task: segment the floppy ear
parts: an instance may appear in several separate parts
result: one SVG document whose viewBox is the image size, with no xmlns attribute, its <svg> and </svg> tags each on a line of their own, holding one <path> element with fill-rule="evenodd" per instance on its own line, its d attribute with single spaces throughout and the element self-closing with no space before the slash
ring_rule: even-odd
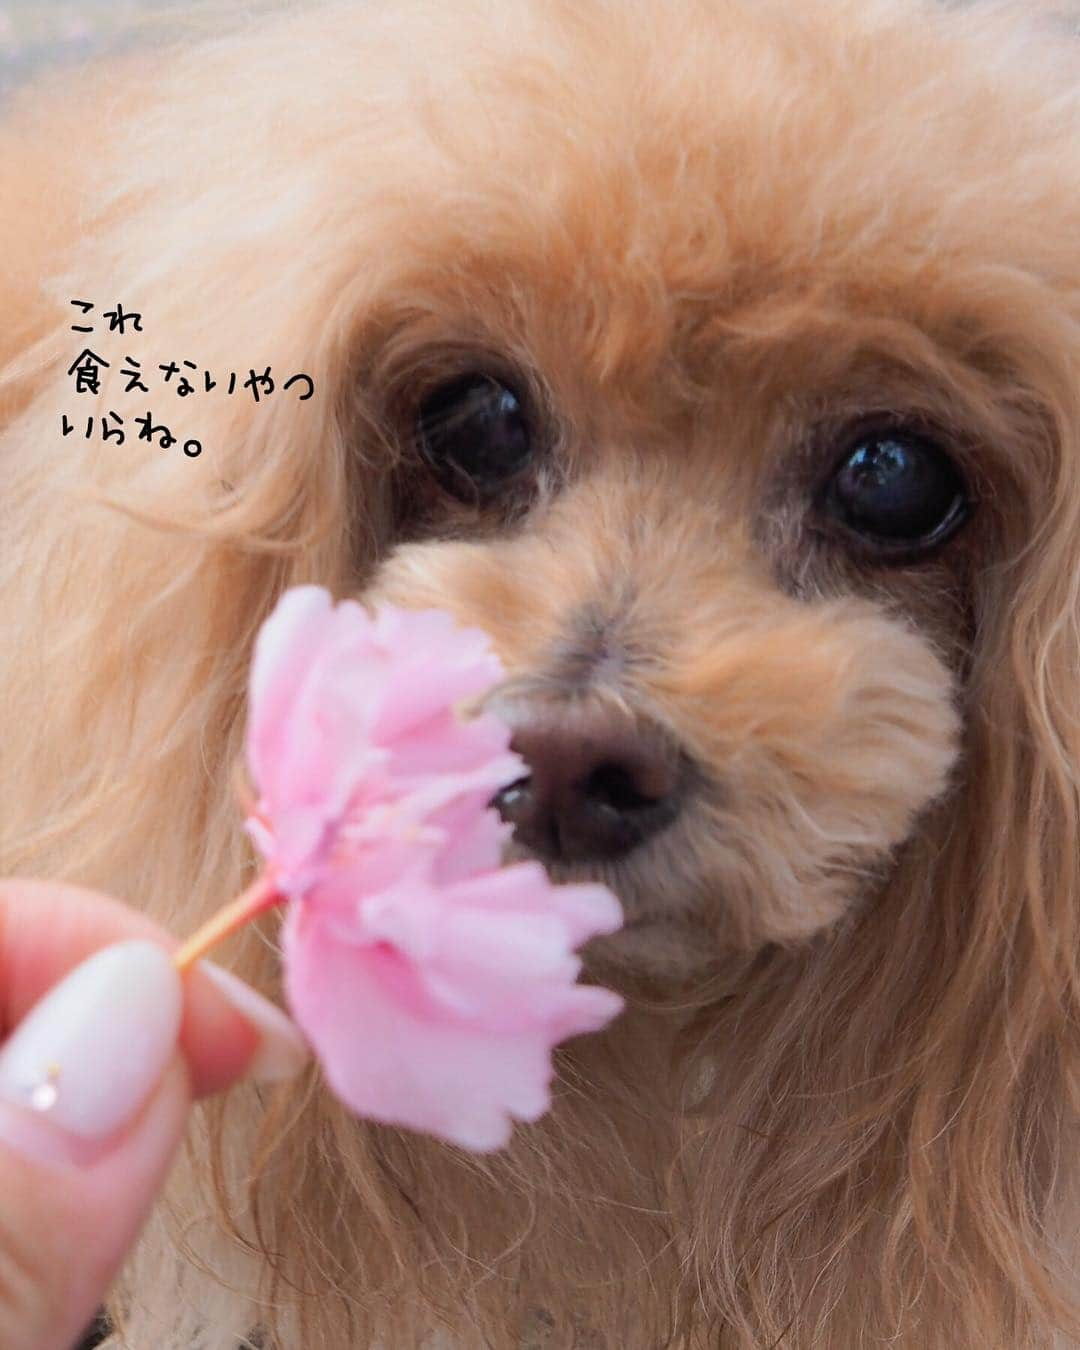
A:
<svg viewBox="0 0 1080 1350">
<path fill-rule="evenodd" d="M 1061 1325 L 1077 1335 L 1080 1311 L 1075 1295 L 1076 1118 L 1080 1063 L 1080 288 L 1072 284 L 1013 303 L 1011 321 L 1016 337 L 1010 400 L 1029 427 L 1012 458 L 1015 492 L 1004 489 L 994 507 L 1000 513 L 1003 563 L 986 568 L 976 589 L 978 642 L 968 687 L 970 754 L 964 815 L 940 884 L 959 907 L 954 979 L 928 1030 L 943 1052 L 925 1086 L 914 1118 L 911 1150 L 913 1183 L 921 1190 L 921 1221 L 943 1251 L 949 1230 L 963 1222 L 988 1280 L 994 1271 L 1013 1299 L 1018 1345 L 1026 1323 Z M 947 1166 L 953 1179 L 948 1201 L 939 1188 Z"/>
<path fill-rule="evenodd" d="M 379 222 L 337 209 L 330 187 L 340 176 L 332 153 L 312 167 L 306 142 L 333 97 L 307 88 L 313 122 L 297 133 L 270 134 L 277 87 L 293 78 L 294 33 L 243 34 L 248 61 L 237 64 L 236 39 L 177 53 L 110 105 L 109 160 L 97 177 L 75 173 L 82 193 L 39 227 L 50 244 L 47 269 L 30 219 L 4 269 L 27 283 L 34 307 L 0 374 L 4 476 L 0 604 L 6 640 L 0 653 L 0 731 L 7 788 L 0 818 L 0 870 L 42 872 L 104 887 L 155 910 L 164 923 L 186 928 L 236 882 L 248 859 L 230 797 L 251 638 L 283 586 L 316 577 L 334 587 L 356 587 L 387 541 L 390 525 L 388 453 L 365 429 L 348 385 L 355 325 L 380 287 Z M 60 204 L 67 165 L 51 138 L 73 113 L 58 93 L 28 104 L 18 128 L 24 157 L 41 155 L 38 207 Z M 106 360 L 98 392 L 77 392 L 69 368 L 84 345 Z M 141 327 L 111 332 L 103 315 L 118 304 L 141 315 Z M 70 307 L 72 298 L 94 304 L 87 315 Z M 184 376 L 194 392 L 176 392 Z"/>
<path fill-rule="evenodd" d="M 258 340 L 246 313 L 220 301 L 205 330 L 201 288 L 213 289 L 211 275 L 169 274 L 157 285 L 126 286 L 120 266 L 117 281 L 98 275 L 69 284 L 72 294 L 119 298 L 143 316 L 144 333 L 94 340 L 109 364 L 97 396 L 75 395 L 65 369 L 76 350 L 62 327 L 38 345 L 46 360 L 29 403 L 4 431 L 5 488 L 0 593 L 4 630 L 14 636 L 0 655 L 1 716 L 6 784 L 0 868 L 63 875 L 142 902 L 166 889 L 185 896 L 183 924 L 192 923 L 192 896 L 212 877 L 213 905 L 235 878 L 236 864 L 224 865 L 225 843 L 205 833 L 214 820 L 237 823 L 225 800 L 253 634 L 283 586 L 316 577 L 334 586 L 356 585 L 384 542 L 386 470 L 353 452 L 351 414 L 340 396 L 345 325 L 327 331 L 313 312 L 321 302 L 294 272 L 291 287 L 279 280 L 275 321 Z M 163 383 L 157 365 L 193 359 L 222 387 L 236 374 L 236 392 L 197 393 L 182 400 Z M 125 392 L 121 369 L 137 352 L 149 392 Z M 257 402 L 244 382 L 249 369 L 270 370 L 276 387 Z M 312 377 L 314 394 L 300 403 L 306 382 L 285 391 L 281 383 L 297 371 Z M 147 414 L 175 440 L 139 439 Z M 165 860 L 166 836 L 189 854 Z M 194 837 L 206 856 L 189 856 Z M 123 442 L 101 434 L 122 427 Z M 60 430 L 65 415 L 75 434 Z"/>
<path fill-rule="evenodd" d="M 803 952 L 767 954 L 740 995 L 704 1011 L 687 1059 L 687 1084 L 700 1119 L 689 1155 L 700 1168 L 691 1303 L 703 1289 L 747 1348 L 790 1334 L 793 1343 L 841 1346 L 870 1335 L 959 1347 L 1043 1345 L 1049 1328 L 1080 1325 L 1075 1296 L 1076 1092 L 1080 1046 L 1080 289 L 1001 274 L 956 283 L 997 310 L 977 330 L 1008 336 L 979 381 L 999 463 L 987 477 L 978 526 L 990 549 L 973 576 L 973 640 L 960 688 L 966 740 L 954 792 L 926 817 L 883 894 L 824 941 Z M 721 1046 L 725 1074 L 703 1095 L 700 1062 Z"/>
<path fill-rule="evenodd" d="M 248 35 L 246 61 L 216 48 L 185 54 L 140 85 L 135 124 L 108 124 L 113 163 L 64 217 L 44 259 L 33 247 L 35 222 L 24 221 L 25 243 L 3 266 L 32 282 L 34 315 L 0 371 L 2 491 L 0 503 L 0 750 L 0 873 L 46 875 L 104 889 L 147 911 L 180 937 L 242 887 L 253 861 L 240 824 L 232 770 L 241 753 L 248 665 L 254 634 L 283 587 L 315 578 L 337 590 L 357 589 L 391 536 L 390 462 L 349 391 L 356 327 L 382 283 L 379 223 L 345 211 L 323 190 L 339 176 L 332 155 L 318 159 L 318 177 L 300 140 L 271 136 L 272 104 L 291 77 L 294 38 L 280 44 Z M 204 1112 L 174 1187 L 176 1228 L 164 1208 L 154 1220 L 161 1241 L 140 1258 L 139 1296 L 161 1318 L 139 1343 L 190 1345 L 210 1320 L 237 1343 L 252 1329 L 239 1287 L 255 1288 L 267 1271 L 228 1236 L 200 1231 L 202 1257 L 222 1280 L 203 1280 L 187 1315 L 178 1288 L 180 1229 L 214 1204 L 204 1189 L 247 1174 L 264 1105 L 245 1086 L 232 1095 L 213 1145 Z M 227 962 L 267 990 L 277 986 L 276 960 L 269 945 L 250 932 L 235 941 Z M 84 343 L 108 360 L 98 394 L 76 394 L 68 369 Z M 28 112 L 23 151 L 72 117 L 65 103 L 53 117 Z M 141 315 L 141 329 L 111 334 L 101 316 L 118 304 Z M 177 439 L 168 447 L 139 438 L 139 421 L 148 412 Z M 128 357 L 137 359 L 147 391 L 128 387 Z M 240 69 L 258 72 L 259 89 L 237 90 Z M 243 382 L 269 368 L 275 387 L 251 389 Z M 176 394 L 180 371 L 195 385 L 187 397 Z M 102 438 L 102 418 L 125 437 Z M 183 454 L 189 438 L 202 442 L 197 457 Z M 84 338 L 70 328 L 85 321 L 96 329 Z M 86 319 L 69 300 L 94 302 Z M 160 365 L 180 367 L 167 385 Z M 40 192 L 55 207 L 61 189 Z"/>
<path fill-rule="evenodd" d="M 1080 292 L 1031 286 L 1011 299 L 1012 365 L 1003 396 L 1016 429 L 1009 466 L 1012 478 L 986 506 L 999 518 L 1000 556 L 975 579 L 976 641 L 966 692 L 968 754 L 961 813 L 947 842 L 936 891 L 951 912 L 951 947 L 943 953 L 950 980 L 926 1023 L 927 1062 L 914 1107 L 908 1151 L 914 1219 L 923 1246 L 967 1297 L 971 1327 L 983 1325 L 987 1339 L 1013 1328 L 1009 1344 L 1025 1345 L 1049 1325 L 1078 1334 L 1080 1310 L 1075 1294 L 1075 1135 L 1080 1045 L 1080 403 Z"/>
</svg>

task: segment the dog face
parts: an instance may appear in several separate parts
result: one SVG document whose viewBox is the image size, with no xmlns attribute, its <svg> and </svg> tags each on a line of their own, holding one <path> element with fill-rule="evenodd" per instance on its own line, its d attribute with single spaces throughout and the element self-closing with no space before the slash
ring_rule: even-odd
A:
<svg viewBox="0 0 1080 1350">
<path fill-rule="evenodd" d="M 559 487 L 507 536 L 484 543 L 432 543 L 401 550 L 377 590 L 406 604 L 447 604 L 462 620 L 490 628 L 510 676 L 489 702 L 511 722 L 531 776 L 502 793 L 497 805 L 516 827 L 514 854 L 539 854 L 557 877 L 599 876 L 614 887 L 627 909 L 627 928 L 606 952 L 674 974 L 721 952 L 802 938 L 835 920 L 871 887 L 874 872 L 909 833 L 920 810 L 942 790 L 956 747 L 955 689 L 928 622 L 921 630 L 887 592 L 872 602 L 837 586 L 827 598 L 787 592 L 753 538 L 763 519 L 754 509 L 760 478 L 740 497 L 737 447 L 708 432 L 698 447 L 582 449 L 581 477 Z M 845 480 L 867 456 L 937 456 L 920 439 L 866 440 L 859 432 L 839 471 L 828 464 L 814 491 Z M 786 503 L 805 539 L 814 506 L 802 473 L 795 473 Z M 896 487 L 874 482 L 874 501 L 896 503 Z M 763 456 L 758 475 L 780 476 L 787 467 Z M 944 494 L 925 505 L 944 519 L 952 477 Z M 459 453 L 468 461 L 478 443 L 472 436 Z"/>
<path fill-rule="evenodd" d="M 619 32 L 618 61 L 607 58 L 582 20 L 572 58 L 549 70 L 539 48 L 519 55 L 529 80 L 480 69 L 477 100 L 498 98 L 499 124 L 477 142 L 475 111 L 447 113 L 440 156 L 424 162 L 427 209 L 411 196 L 397 285 L 362 338 L 364 403 L 398 458 L 396 525 L 412 541 L 385 566 L 372 593 L 404 604 L 442 606 L 491 633 L 509 674 L 491 702 L 512 724 L 531 773 L 497 803 L 515 827 L 514 855 L 540 855 L 556 877 L 600 877 L 622 897 L 629 922 L 603 955 L 676 976 L 739 952 L 802 940 L 875 901 L 902 855 L 932 850 L 962 776 L 962 715 L 979 668 L 980 579 L 1010 556 L 1039 510 L 1030 478 L 1049 438 L 1046 391 L 1033 387 L 1031 280 L 1031 213 L 1003 201 L 998 126 L 985 124 L 981 76 L 962 47 L 921 48 L 925 37 L 880 9 L 827 6 L 798 20 L 799 53 L 726 11 L 691 11 L 677 75 L 658 67 L 643 36 Z M 886 57 L 906 69 L 904 92 L 883 93 L 873 72 Z M 834 25 L 843 17 L 853 31 L 838 45 Z"/>
</svg>

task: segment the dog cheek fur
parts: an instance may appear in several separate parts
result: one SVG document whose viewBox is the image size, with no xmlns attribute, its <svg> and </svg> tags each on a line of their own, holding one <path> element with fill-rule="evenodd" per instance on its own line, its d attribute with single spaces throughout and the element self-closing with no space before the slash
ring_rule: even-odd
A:
<svg viewBox="0 0 1080 1350">
<path fill-rule="evenodd" d="M 703 865 L 721 903 L 718 938 L 724 946 L 728 924 L 740 946 L 798 942 L 834 924 L 854 902 L 870 900 L 919 816 L 944 792 L 957 752 L 959 726 L 949 674 L 923 640 L 899 624 L 862 612 L 861 605 L 841 606 L 773 629 L 755 652 L 753 640 L 737 642 L 739 669 L 732 680 L 718 670 L 713 701 L 720 725 L 706 723 L 698 733 L 722 788 L 702 836 L 715 842 L 715 852 L 705 844 Z M 739 704 L 739 689 L 751 694 L 748 704 Z"/>
</svg>

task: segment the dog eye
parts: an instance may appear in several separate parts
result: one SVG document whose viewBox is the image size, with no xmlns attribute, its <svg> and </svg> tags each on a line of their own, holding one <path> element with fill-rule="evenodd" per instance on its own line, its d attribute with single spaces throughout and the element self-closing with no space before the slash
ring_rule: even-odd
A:
<svg viewBox="0 0 1080 1350">
<path fill-rule="evenodd" d="M 826 514 L 846 529 L 885 552 L 906 552 L 938 545 L 962 524 L 971 510 L 966 485 L 953 461 L 933 441 L 909 431 L 891 430 L 864 435 L 852 446 L 827 483 L 822 504 Z"/>
<path fill-rule="evenodd" d="M 472 372 L 440 386 L 424 398 L 417 413 L 416 436 L 421 452 L 446 490 L 466 500 L 494 494 L 528 467 L 533 455 L 532 438 L 525 410 L 517 394 L 505 384 L 489 376 Z"/>
</svg>

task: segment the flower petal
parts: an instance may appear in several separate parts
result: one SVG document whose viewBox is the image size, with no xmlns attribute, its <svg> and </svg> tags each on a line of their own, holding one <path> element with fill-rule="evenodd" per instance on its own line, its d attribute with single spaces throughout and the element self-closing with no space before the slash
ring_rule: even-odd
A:
<svg viewBox="0 0 1080 1350">
<path fill-rule="evenodd" d="M 286 993 L 295 1015 L 321 1060 L 329 1085 L 353 1109 L 372 1118 L 424 1130 L 477 1150 L 504 1145 L 514 1119 L 533 1120 L 548 1107 L 552 1049 L 560 1039 L 602 1028 L 623 1006 L 614 992 L 577 983 L 580 944 L 620 926 L 622 910 L 608 890 L 596 885 L 554 886 L 537 862 L 498 868 L 510 830 L 488 806 L 493 794 L 526 771 L 522 759 L 509 749 L 510 729 L 488 713 L 462 720 L 456 705 L 483 695 L 503 674 L 485 633 L 459 628 L 444 611 L 367 610 L 351 600 L 334 607 L 323 589 L 305 586 L 287 594 L 258 637 L 252 674 L 248 759 L 260 796 L 245 825 L 290 901 L 283 936 Z"/>
<path fill-rule="evenodd" d="M 290 911 L 285 927 L 286 989 L 291 1008 L 321 1062 L 329 1085 L 344 1103 L 359 1114 L 383 1122 L 426 1131 L 452 1143 L 480 1151 L 502 1148 L 510 1137 L 512 1119 L 534 1120 L 548 1110 L 552 1072 L 549 1034 L 544 1026 L 516 1034 L 496 1034 L 448 1020 L 435 1021 L 418 1014 L 401 995 L 398 980 L 402 957 L 381 947 L 365 950 L 362 958 L 333 939 L 303 904 Z"/>
</svg>

